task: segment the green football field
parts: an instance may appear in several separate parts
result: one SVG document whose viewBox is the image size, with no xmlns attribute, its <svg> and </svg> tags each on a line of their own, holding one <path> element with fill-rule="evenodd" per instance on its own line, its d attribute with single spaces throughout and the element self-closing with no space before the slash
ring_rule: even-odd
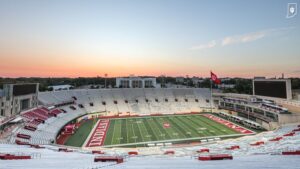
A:
<svg viewBox="0 0 300 169">
<path fill-rule="evenodd" d="M 110 123 L 106 135 L 104 142 L 104 146 L 110 145 L 129 144 L 137 144 L 143 142 L 159 141 L 168 140 L 185 140 L 194 138 L 197 139 L 202 137 L 219 136 L 241 134 L 221 124 L 211 120 L 203 116 L 199 115 L 167 115 L 165 116 L 150 116 L 144 117 L 122 118 L 118 118 L 110 119 Z M 97 122 L 94 120 L 89 120 L 84 122 L 80 128 L 67 140 L 66 145 L 75 146 L 82 146 L 84 142 L 87 138 L 93 127 Z"/>
<path fill-rule="evenodd" d="M 215 122 L 205 117 L 198 115 L 170 115 L 166 116 L 147 117 L 137 118 L 110 119 L 110 124 L 105 140 L 104 145 L 108 145 L 123 144 L 145 142 L 165 140 L 184 139 L 196 138 L 203 137 L 225 135 L 237 134 L 239 133 L 221 124 Z M 169 127 L 165 127 L 164 124 L 169 124 Z"/>
</svg>

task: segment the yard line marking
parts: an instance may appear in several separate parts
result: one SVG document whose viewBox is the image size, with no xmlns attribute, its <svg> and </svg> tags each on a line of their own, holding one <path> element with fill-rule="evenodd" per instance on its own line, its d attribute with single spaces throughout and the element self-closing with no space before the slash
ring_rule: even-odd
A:
<svg viewBox="0 0 300 169">
<path fill-rule="evenodd" d="M 133 128 L 133 123 L 131 123 L 131 125 L 132 131 L 134 136 L 130 138 L 135 138 L 135 142 L 136 144 L 136 140 L 137 136 L 135 135 L 134 126 Z"/>
<path fill-rule="evenodd" d="M 113 144 L 114 140 L 115 131 L 116 129 L 117 122 L 116 120 L 113 126 L 113 131 L 112 138 L 110 144 Z"/>
<path fill-rule="evenodd" d="M 120 137 L 122 137 L 122 121 L 120 121 Z M 119 145 L 121 143 L 119 139 L 118 142 L 119 140 Z"/>
<path fill-rule="evenodd" d="M 136 124 L 138 127 L 138 132 L 140 133 L 142 141 L 145 141 L 142 133 L 141 134 L 141 130 L 139 124 L 141 123 L 137 123 L 139 121 L 136 121 Z"/>
<path fill-rule="evenodd" d="M 126 131 L 127 138 L 126 142 L 129 143 L 129 133 L 130 132 Z M 127 119 L 125 119 L 126 130 L 128 128 L 127 123 Z"/>
</svg>

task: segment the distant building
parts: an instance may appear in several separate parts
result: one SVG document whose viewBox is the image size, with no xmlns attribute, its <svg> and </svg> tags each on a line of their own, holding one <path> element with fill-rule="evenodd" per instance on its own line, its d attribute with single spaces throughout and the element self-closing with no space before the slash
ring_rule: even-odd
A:
<svg viewBox="0 0 300 169">
<path fill-rule="evenodd" d="M 167 83 L 165 86 L 165 88 L 191 88 L 189 86 L 182 84 L 177 84 Z"/>
<path fill-rule="evenodd" d="M 139 77 L 129 76 L 131 77 L 124 77 L 116 78 L 116 87 L 121 88 L 156 88 L 157 84 L 156 83 L 156 78 L 150 77 L 145 78 Z"/>
<path fill-rule="evenodd" d="M 227 77 L 225 78 L 220 78 L 222 82 L 226 82 L 231 80 L 233 78 L 229 78 Z"/>
<path fill-rule="evenodd" d="M 184 83 L 185 79 L 184 77 L 176 77 L 175 81 L 176 79 L 176 83 Z"/>
<path fill-rule="evenodd" d="M 266 79 L 266 77 L 258 76 L 256 77 L 253 78 L 255 79 Z"/>
<path fill-rule="evenodd" d="M 220 89 L 231 89 L 235 87 L 235 85 L 233 84 L 219 84 L 218 87 Z"/>
<path fill-rule="evenodd" d="M 198 85 L 198 84 L 203 82 L 204 80 L 200 78 L 196 77 L 195 77 L 191 78 L 191 79 L 193 83 L 193 85 Z"/>
<path fill-rule="evenodd" d="M 53 91 L 67 90 L 69 90 L 74 87 L 71 85 L 54 85 L 52 86 L 48 86 L 48 89 L 51 89 L 52 87 Z"/>
</svg>

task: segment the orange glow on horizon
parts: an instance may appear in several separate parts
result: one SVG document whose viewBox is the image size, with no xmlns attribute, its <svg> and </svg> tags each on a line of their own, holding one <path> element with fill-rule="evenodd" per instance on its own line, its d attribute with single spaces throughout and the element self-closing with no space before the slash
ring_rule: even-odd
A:
<svg viewBox="0 0 300 169">
<path fill-rule="evenodd" d="M 237 65 L 233 66 L 227 65 L 223 66 L 221 62 L 213 63 L 206 63 L 205 60 L 198 64 L 194 62 L 188 62 L 183 57 L 182 61 L 177 62 L 163 58 L 160 60 L 155 60 L 150 57 L 140 58 L 129 58 L 118 56 L 105 56 L 92 55 L 88 57 L 81 53 L 77 54 L 73 53 L 63 53 L 57 54 L 48 52 L 38 52 L 34 53 L 15 50 L 9 50 L 9 52 L 5 51 L 0 51 L 0 55 L 5 57 L 1 58 L 0 67 L 0 77 L 69 77 L 73 78 L 80 77 L 95 77 L 99 76 L 102 77 L 107 73 L 109 77 L 119 77 L 132 75 L 139 76 L 159 76 L 163 75 L 177 77 L 177 76 L 202 77 L 209 77 L 210 70 L 212 70 L 220 77 L 235 77 L 252 78 L 255 76 L 259 76 L 274 77 L 274 74 L 280 76 L 284 70 L 275 70 L 271 67 L 262 67 L 258 68 L 249 66 L 241 66 Z M 295 73 L 286 73 L 286 76 L 295 77 L 299 77 L 299 74 Z"/>
<path fill-rule="evenodd" d="M 158 71 L 154 71 L 142 69 L 135 69 L 133 68 L 129 70 L 110 68 L 112 69 L 86 69 L 72 68 L 74 69 L 66 68 L 55 68 L 57 69 L 49 68 L 44 68 L 42 69 L 35 69 L 13 70 L 4 72 L 3 69 L 0 73 L 0 77 L 9 77 L 13 78 L 22 77 L 68 77 L 72 78 L 83 77 L 98 77 L 96 76 L 103 77 L 107 73 L 109 77 L 123 77 L 131 75 L 140 76 L 153 76 L 157 77 L 163 75 L 167 76 L 176 77 L 180 76 L 184 77 L 188 75 L 190 77 L 196 76 L 197 77 L 209 77 L 210 70 L 188 73 L 177 72 L 172 70 L 163 72 Z M 252 78 L 255 76 L 262 76 L 273 77 L 272 74 L 260 73 L 249 75 L 248 72 L 224 72 L 226 71 L 212 70 L 220 77 L 233 77 Z"/>
</svg>

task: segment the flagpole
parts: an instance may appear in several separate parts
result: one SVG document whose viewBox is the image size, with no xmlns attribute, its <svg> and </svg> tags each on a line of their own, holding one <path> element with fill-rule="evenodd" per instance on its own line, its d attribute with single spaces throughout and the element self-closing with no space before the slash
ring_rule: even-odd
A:
<svg viewBox="0 0 300 169">
<path fill-rule="evenodd" d="M 212 85 L 213 81 L 212 83 L 212 78 L 210 78 L 210 89 L 211 93 L 209 94 L 211 94 L 210 105 L 211 113 L 213 113 L 212 106 L 213 99 L 212 98 L 212 94 L 213 96 L 212 91 Z M 212 71 L 209 72 L 212 73 Z"/>
</svg>

